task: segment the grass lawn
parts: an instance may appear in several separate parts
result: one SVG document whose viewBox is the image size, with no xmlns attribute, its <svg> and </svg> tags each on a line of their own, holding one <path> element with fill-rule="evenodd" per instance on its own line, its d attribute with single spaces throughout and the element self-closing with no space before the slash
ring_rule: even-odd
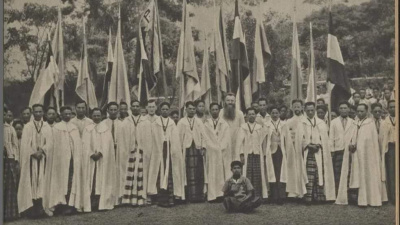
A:
<svg viewBox="0 0 400 225">
<path fill-rule="evenodd" d="M 384 225 L 395 224 L 395 206 L 387 204 L 381 207 L 370 207 L 362 208 L 355 206 L 341 206 L 332 204 L 316 205 L 307 206 L 299 203 L 287 203 L 284 205 L 263 205 L 250 214 L 230 214 L 226 213 L 222 204 L 218 203 L 199 203 L 197 204 L 189 204 L 179 205 L 172 208 L 164 208 L 156 206 L 138 207 L 119 207 L 110 211 L 78 214 L 70 216 L 63 216 L 32 220 L 22 219 L 12 222 L 6 224 L 11 225 L 21 225 L 25 224 L 36 225 L 52 225 L 71 224 L 78 225 L 83 224 L 106 225 L 123 224 L 121 225 L 136 224 L 188 224 L 192 225 L 199 224 L 287 224 L 314 224 L 318 225 L 335 224 L 345 225 L 350 224 L 375 224 Z"/>
</svg>

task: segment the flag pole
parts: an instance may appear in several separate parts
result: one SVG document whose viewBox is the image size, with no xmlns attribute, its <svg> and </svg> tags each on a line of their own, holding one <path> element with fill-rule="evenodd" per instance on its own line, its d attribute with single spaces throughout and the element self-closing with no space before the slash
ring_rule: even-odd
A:
<svg viewBox="0 0 400 225">
<path fill-rule="evenodd" d="M 165 66 L 163 53 L 163 49 L 161 39 L 162 41 L 161 34 L 161 30 L 159 14 L 158 7 L 158 0 L 155 0 L 157 13 L 157 23 L 159 47 L 160 51 L 161 65 L 161 69 L 163 80 L 163 86 L 165 101 L 167 100 L 168 96 L 166 77 L 165 70 Z"/>
<path fill-rule="evenodd" d="M 118 65 L 116 65 L 116 81 L 115 96 L 115 100 L 118 104 Z M 119 35 L 121 35 L 121 26 L 120 26 L 121 24 L 120 19 L 121 21 L 120 14 L 120 3 L 119 3 L 118 20 L 118 28 L 120 32 L 119 31 Z M 118 53 L 118 49 L 119 49 L 117 46 L 116 53 L 117 58 L 119 54 Z M 117 35 L 117 40 L 116 40 L 118 43 L 118 32 Z M 122 37 L 121 40 L 122 42 Z M 128 104 L 130 104 L 129 102 Z"/>
</svg>

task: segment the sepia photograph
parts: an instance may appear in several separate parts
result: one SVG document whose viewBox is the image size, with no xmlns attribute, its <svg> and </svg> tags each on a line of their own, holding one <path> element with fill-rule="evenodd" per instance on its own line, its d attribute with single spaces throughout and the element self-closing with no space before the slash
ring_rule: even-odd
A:
<svg viewBox="0 0 400 225">
<path fill-rule="evenodd" d="M 399 214 L 398 0 L 2 0 L 2 107 L 3 113 L 1 179 L 0 224 L 21 225 L 198 224 L 244 224 L 343 225 L 347 224 L 380 225 L 399 224 Z"/>
</svg>

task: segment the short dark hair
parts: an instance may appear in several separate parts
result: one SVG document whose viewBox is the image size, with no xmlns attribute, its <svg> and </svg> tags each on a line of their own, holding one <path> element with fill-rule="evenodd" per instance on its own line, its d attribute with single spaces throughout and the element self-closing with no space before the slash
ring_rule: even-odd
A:
<svg viewBox="0 0 400 225">
<path fill-rule="evenodd" d="M 90 114 L 92 115 L 95 111 L 99 111 L 102 115 L 102 112 L 100 108 L 95 107 L 95 108 L 92 109 Z"/>
<path fill-rule="evenodd" d="M 251 107 L 249 107 L 248 109 L 247 107 L 246 113 L 249 113 L 249 111 L 254 111 L 256 113 L 257 112 L 255 108 Z"/>
<path fill-rule="evenodd" d="M 395 100 L 393 98 L 391 101 L 390 99 L 387 103 L 388 106 L 390 103 L 395 103 Z"/>
<path fill-rule="evenodd" d="M 273 105 L 269 107 L 269 111 L 272 112 L 272 110 L 276 109 L 276 111 L 277 109 L 279 113 L 280 111 L 280 110 L 278 106 L 277 105 Z"/>
<path fill-rule="evenodd" d="M 233 166 L 240 166 L 242 169 L 243 166 L 241 162 L 239 161 L 232 161 L 231 164 L 231 169 L 235 167 Z"/>
<path fill-rule="evenodd" d="M 193 101 L 189 101 L 185 103 L 185 107 L 188 108 L 190 106 L 196 107 L 195 103 Z"/>
<path fill-rule="evenodd" d="M 86 108 L 87 106 L 87 105 L 86 101 L 79 99 L 81 100 L 79 100 L 75 103 L 75 107 L 79 104 L 84 103 Z"/>
<path fill-rule="evenodd" d="M 24 123 L 20 120 L 15 120 L 13 123 L 13 127 L 15 128 L 18 124 L 22 126 L 23 127 L 24 127 Z"/>
<path fill-rule="evenodd" d="M 118 109 L 119 107 L 118 103 L 113 101 L 114 102 L 110 102 L 107 104 L 107 108 L 108 110 L 111 106 L 115 105 L 113 106 L 117 106 Z"/>
<path fill-rule="evenodd" d="M 319 107 L 318 105 L 316 109 L 318 110 L 321 109 L 325 112 L 329 111 L 328 110 L 327 106 L 325 105 L 319 105 Z"/>
<path fill-rule="evenodd" d="M 120 103 L 120 107 L 122 105 L 126 105 L 128 108 L 128 104 L 126 102 L 122 101 Z"/>
<path fill-rule="evenodd" d="M 366 89 L 362 87 L 362 88 L 359 89 L 359 91 L 364 90 L 362 91 L 366 91 Z"/>
<path fill-rule="evenodd" d="M 195 103 L 196 107 L 201 103 L 205 104 L 205 101 L 204 101 L 200 99 L 198 100 L 196 100 Z"/>
<path fill-rule="evenodd" d="M 154 100 L 149 100 L 146 102 L 146 106 L 147 106 L 152 103 L 156 104 L 156 101 Z"/>
<path fill-rule="evenodd" d="M 159 107 L 161 108 L 165 105 L 169 107 L 167 108 L 170 108 L 170 103 L 166 102 L 162 102 Z"/>
<path fill-rule="evenodd" d="M 261 101 L 265 101 L 267 104 L 267 99 L 265 98 L 259 98 L 258 101 L 259 104 Z"/>
<path fill-rule="evenodd" d="M 311 105 L 315 107 L 316 104 L 313 102 L 307 102 L 304 104 L 304 108 L 306 108 L 306 107 Z"/>
<path fill-rule="evenodd" d="M 338 104 L 338 108 L 339 107 L 344 104 L 348 106 L 350 109 L 351 106 L 349 102 L 347 101 L 342 101 Z"/>
<path fill-rule="evenodd" d="M 293 100 L 292 101 L 292 105 L 296 103 L 301 103 L 299 104 L 303 105 L 303 101 L 299 99 L 295 99 Z"/>
<path fill-rule="evenodd" d="M 72 111 L 72 108 L 69 106 L 63 106 L 60 108 L 60 112 L 65 112 L 63 111 L 68 110 Z"/>
<path fill-rule="evenodd" d="M 225 98 L 229 96 L 237 97 L 236 96 L 234 93 L 230 92 L 226 94 L 228 95 L 225 96 Z"/>
<path fill-rule="evenodd" d="M 381 104 L 376 102 L 377 103 L 373 103 L 371 106 L 371 110 L 375 109 L 376 107 L 380 107 L 382 110 L 383 108 Z"/>
<path fill-rule="evenodd" d="M 46 113 L 50 110 L 54 110 L 57 114 L 57 110 L 53 107 L 51 107 L 51 106 L 47 108 Z"/>
<path fill-rule="evenodd" d="M 30 112 L 31 114 L 32 112 L 32 108 L 27 106 L 25 107 L 21 110 L 21 113 L 26 110 L 28 109 Z"/>
<path fill-rule="evenodd" d="M 259 104 L 258 101 L 253 101 L 251 104 L 251 105 L 255 104 Z"/>
<path fill-rule="evenodd" d="M 325 105 L 325 100 L 323 98 L 319 98 L 318 100 L 317 98 L 317 103 L 319 101 L 323 101 Z"/>
<path fill-rule="evenodd" d="M 219 109 L 221 109 L 221 107 L 218 103 L 214 102 L 212 103 L 211 103 L 209 107 L 210 109 L 214 106 L 218 106 Z"/>
<path fill-rule="evenodd" d="M 380 90 L 379 87 L 375 87 L 374 86 L 373 91 L 378 90 L 379 91 Z"/>
<path fill-rule="evenodd" d="M 173 114 L 178 114 L 179 116 L 179 111 L 178 110 L 174 110 L 170 112 L 170 116 L 175 115 Z"/>
<path fill-rule="evenodd" d="M 136 99 L 133 100 L 132 99 L 130 103 L 131 107 L 134 103 L 138 102 L 136 103 L 139 103 L 140 106 L 140 101 L 139 101 Z"/>
<path fill-rule="evenodd" d="M 35 104 L 32 106 L 32 110 L 34 110 L 34 108 L 39 107 L 43 108 L 41 109 L 44 110 L 44 106 L 41 104 Z"/>
<path fill-rule="evenodd" d="M 281 111 L 283 107 L 284 108 L 287 110 L 289 108 L 285 105 L 280 105 L 279 108 Z"/>
<path fill-rule="evenodd" d="M 356 94 L 360 95 L 360 93 L 358 92 L 355 92 L 352 94 L 353 98 Z"/>
<path fill-rule="evenodd" d="M 360 104 L 359 105 L 358 103 L 357 108 L 360 106 L 364 106 L 367 111 L 368 111 L 368 105 L 363 103 Z"/>
</svg>

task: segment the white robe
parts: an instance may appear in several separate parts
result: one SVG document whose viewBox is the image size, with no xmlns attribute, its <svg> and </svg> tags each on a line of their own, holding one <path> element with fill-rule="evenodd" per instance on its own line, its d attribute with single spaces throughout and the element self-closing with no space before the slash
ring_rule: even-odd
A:
<svg viewBox="0 0 400 225">
<path fill-rule="evenodd" d="M 296 134 L 296 130 L 298 126 L 301 122 L 304 116 L 302 115 L 298 116 L 294 115 L 294 116 L 286 121 L 286 125 L 289 130 L 290 135 L 293 142 L 292 151 L 287 151 L 287 161 L 289 162 L 287 165 L 287 173 L 292 175 L 291 179 L 287 179 L 286 188 L 288 193 L 288 197 L 295 197 L 302 198 L 306 191 L 302 182 L 303 174 L 302 176 L 303 160 L 303 153 L 301 149 L 297 149 L 293 146 L 295 146 Z"/>
<path fill-rule="evenodd" d="M 214 119 L 210 118 L 205 121 L 204 125 L 207 137 L 206 147 L 207 151 L 207 160 L 206 164 L 208 181 L 207 179 L 207 197 L 208 201 L 214 200 L 218 197 L 224 196 L 223 195 L 222 189 L 225 181 L 231 177 L 230 163 L 231 164 L 230 156 L 228 147 L 231 141 L 230 136 L 229 126 L 223 118 L 219 118 L 215 130 L 213 120 Z"/>
<path fill-rule="evenodd" d="M 44 191 L 46 182 L 45 179 L 45 174 L 48 170 L 48 156 L 51 152 L 53 147 L 53 138 L 50 126 L 44 121 L 40 133 L 37 132 L 33 121 L 29 121 L 24 127 L 21 140 L 20 163 L 20 178 L 18 194 L 18 209 L 20 213 L 23 212 L 33 206 L 32 199 L 38 199 L 43 198 L 48 194 Z M 38 166 L 38 161 L 30 156 L 37 151 L 38 147 L 42 148 L 44 152 L 43 158 L 41 159 L 39 169 Z"/>
<path fill-rule="evenodd" d="M 308 153 L 308 148 L 305 147 L 309 144 L 314 144 L 321 145 L 322 149 L 320 149 L 314 154 L 318 170 L 319 183 L 318 184 L 319 186 L 323 186 L 325 191 L 326 200 L 329 201 L 335 200 L 336 196 L 335 189 L 335 184 L 334 177 L 332 160 L 331 155 L 330 144 L 328 136 L 328 127 L 324 121 L 320 119 L 315 116 L 311 121 L 315 127 L 312 126 L 312 125 L 306 117 L 303 117 L 302 122 L 298 126 L 296 132 L 296 143 L 295 148 L 304 152 L 302 173 L 303 177 L 302 181 L 303 190 L 307 188 L 304 186 L 308 183 L 308 179 L 307 174 L 306 165 Z"/>
<path fill-rule="evenodd" d="M 157 194 L 157 186 L 156 188 L 157 178 L 161 179 L 160 180 L 160 188 L 166 190 L 167 190 L 168 186 L 169 172 L 170 167 L 172 167 L 173 191 L 175 196 L 182 198 L 184 198 L 185 192 L 184 193 L 183 173 L 182 169 L 183 163 L 183 155 L 179 148 L 179 138 L 178 134 L 177 127 L 172 119 L 168 118 L 163 118 L 164 124 L 166 126 L 166 130 L 164 133 L 161 117 L 158 117 L 153 124 L 153 136 L 154 148 L 153 148 L 150 160 L 150 168 L 148 182 L 148 194 Z M 167 157 L 165 162 L 163 158 L 164 142 L 167 141 Z"/>
<path fill-rule="evenodd" d="M 268 194 L 266 173 L 266 166 L 271 167 L 273 164 L 264 164 L 264 158 L 267 154 L 263 150 L 261 146 L 264 139 L 268 132 L 268 130 L 264 125 L 264 127 L 257 123 L 250 125 L 255 127 L 252 134 L 250 131 L 247 123 L 242 124 L 238 132 L 238 135 L 236 141 L 236 148 L 238 149 L 235 151 L 240 153 L 238 154 L 244 154 L 245 164 L 243 167 L 243 173 L 246 177 L 247 167 L 247 158 L 248 154 L 256 154 L 260 155 L 261 178 L 262 188 L 262 198 L 268 198 Z M 267 170 L 271 171 L 269 167 Z"/>
<path fill-rule="evenodd" d="M 72 206 L 76 208 L 78 212 L 84 211 L 83 206 L 84 206 L 83 191 L 84 189 L 82 163 L 82 142 L 80 137 L 78 128 L 73 124 L 62 121 L 62 122 L 56 124 L 53 129 L 54 144 L 54 148 L 51 154 L 51 161 L 46 169 L 46 182 L 49 188 L 43 201 L 43 204 L 47 214 L 52 215 L 55 208 L 59 204 Z M 68 190 L 68 183 L 71 157 L 73 160 L 73 175 L 72 184 L 69 202 L 66 202 L 66 197 Z"/>
<path fill-rule="evenodd" d="M 90 203 L 85 205 L 85 211 L 91 211 L 90 197 L 94 186 L 96 195 L 100 195 L 98 210 L 108 210 L 113 209 L 117 197 L 116 193 L 116 171 L 115 162 L 114 147 L 111 132 L 109 128 L 104 123 L 96 124 L 92 123 L 84 128 L 82 141 L 83 143 L 83 167 L 85 187 L 85 203 Z M 90 158 L 93 154 L 99 152 L 103 156 L 96 162 Z M 96 183 L 92 182 L 96 166 Z"/>
<path fill-rule="evenodd" d="M 228 123 L 229 127 L 231 140 L 230 144 L 231 145 L 227 148 L 231 150 L 231 161 L 238 160 L 240 159 L 239 152 L 235 152 L 235 150 L 238 148 L 234 145 L 236 145 L 236 141 L 238 134 L 239 128 L 240 130 L 241 125 L 245 123 L 243 112 L 236 110 L 235 120 L 229 120 L 224 118 L 224 110 L 223 108 L 220 112 L 220 113 L 219 117 L 223 119 Z"/>
<path fill-rule="evenodd" d="M 125 188 L 126 174 L 129 157 L 129 141 L 131 137 L 129 132 L 125 132 L 124 123 L 118 119 L 114 119 L 114 145 L 116 145 L 116 150 L 113 146 L 113 153 L 115 158 L 116 176 L 116 182 L 117 194 L 116 205 L 120 204 L 120 200 L 124 193 Z M 110 132 L 112 132 L 112 120 L 108 118 L 101 122 L 109 128 Z"/>
<path fill-rule="evenodd" d="M 82 138 L 83 132 L 86 127 L 87 126 L 91 124 L 93 124 L 93 120 L 89 119 L 91 118 L 85 117 L 83 119 L 79 119 L 76 117 L 75 117 L 70 120 L 70 122 L 75 125 L 76 125 L 79 131 L 80 135 L 81 139 Z"/>
</svg>

